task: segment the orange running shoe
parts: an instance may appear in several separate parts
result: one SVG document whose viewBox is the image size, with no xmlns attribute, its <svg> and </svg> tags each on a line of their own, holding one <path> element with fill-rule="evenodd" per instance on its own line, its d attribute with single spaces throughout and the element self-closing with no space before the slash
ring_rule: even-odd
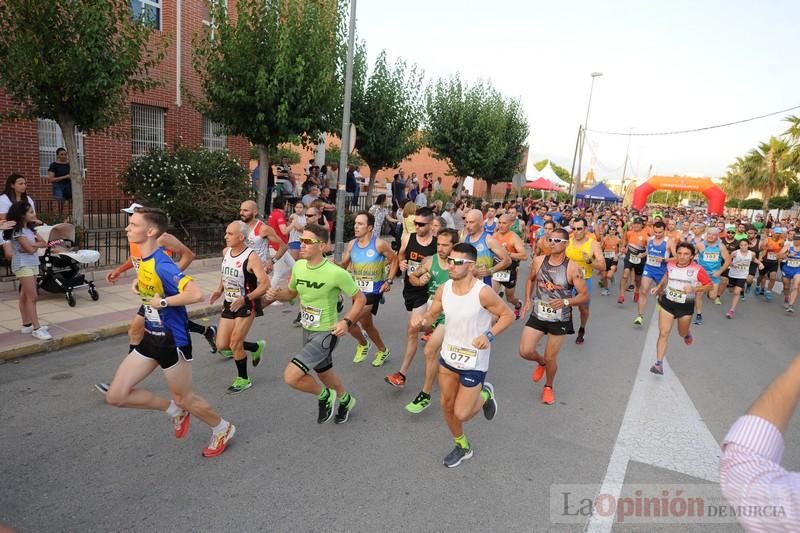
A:
<svg viewBox="0 0 800 533">
<path fill-rule="evenodd" d="M 545 386 L 543 389 L 541 399 L 543 404 L 552 405 L 555 399 L 553 390 L 551 387 Z"/>
<path fill-rule="evenodd" d="M 541 380 L 544 375 L 545 371 L 545 366 L 538 363 L 537 362 L 537 366 L 534 370 L 532 374 L 532 379 L 535 383 Z"/>
<path fill-rule="evenodd" d="M 400 372 L 396 372 L 396 373 L 388 375 L 384 378 L 385 382 L 397 388 L 404 388 L 406 380 L 405 375 Z"/>
<path fill-rule="evenodd" d="M 176 438 L 183 438 L 188 432 L 190 424 L 190 416 L 189 412 L 184 410 L 181 415 L 176 416 L 172 419 L 174 427 L 174 433 Z"/>
<path fill-rule="evenodd" d="M 235 434 L 236 430 L 235 426 L 233 424 L 229 423 L 227 430 L 219 434 L 212 433 L 212 435 L 208 446 L 201 452 L 204 457 L 213 457 L 221 455 L 225 450 L 228 444 Z"/>
</svg>

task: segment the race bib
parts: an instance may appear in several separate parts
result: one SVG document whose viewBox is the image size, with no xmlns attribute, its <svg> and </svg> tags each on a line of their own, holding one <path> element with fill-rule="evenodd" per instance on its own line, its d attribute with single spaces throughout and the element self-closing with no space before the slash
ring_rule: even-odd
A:
<svg viewBox="0 0 800 533">
<path fill-rule="evenodd" d="M 467 370 L 476 368 L 477 364 L 477 349 L 463 347 L 451 344 L 446 344 L 442 349 L 441 354 L 446 363 L 454 368 Z"/>
<path fill-rule="evenodd" d="M 628 262 L 631 264 L 637 265 L 641 263 L 641 257 L 637 255 L 633 254 L 629 254 L 628 258 Z"/>
<path fill-rule="evenodd" d="M 322 311 L 321 309 L 305 305 L 301 305 L 301 325 L 308 328 L 319 327 L 321 323 L 321 319 Z"/>
<path fill-rule="evenodd" d="M 731 264 L 730 269 L 736 271 L 743 271 L 748 270 L 749 266 L 749 264 L 745 263 L 733 263 L 735 264 Z"/>
<path fill-rule="evenodd" d="M 605 250 L 603 253 L 604 257 L 608 259 L 614 259 L 615 257 L 615 252 L 612 250 Z"/>
<path fill-rule="evenodd" d="M 792 258 L 794 259 L 789 259 L 786 264 L 788 268 L 799 268 L 800 266 L 800 259 L 796 259 Z"/>
<path fill-rule="evenodd" d="M 421 266 L 421 262 L 415 261 L 408 261 L 408 266 L 407 271 L 408 275 L 412 274 L 414 272 Z"/>
<path fill-rule="evenodd" d="M 657 256 L 648 255 L 646 264 L 650 266 L 656 267 L 660 267 L 662 262 L 662 258 Z"/>
<path fill-rule="evenodd" d="M 492 275 L 492 279 L 499 282 L 508 282 L 510 281 L 510 277 L 511 271 L 509 270 L 505 270 L 496 272 Z"/>
<path fill-rule="evenodd" d="M 683 291 L 676 289 L 668 287 L 666 293 L 666 298 L 671 301 L 678 303 L 686 303 L 687 293 Z"/>
<path fill-rule="evenodd" d="M 542 320 L 547 321 L 554 322 L 562 320 L 562 309 L 555 309 L 546 302 L 541 300 L 536 300 L 535 312 L 537 317 Z"/>
<path fill-rule="evenodd" d="M 777 253 L 775 252 L 768 252 L 767 255 L 766 259 L 770 261 L 776 261 L 777 259 Z"/>
<path fill-rule="evenodd" d="M 225 292 L 224 297 L 226 301 L 231 302 L 242 296 L 242 290 L 238 287 L 231 287 L 229 288 L 225 288 Z"/>
<path fill-rule="evenodd" d="M 373 276 L 367 276 L 363 275 L 361 276 L 354 276 L 354 279 L 358 288 L 361 292 L 368 293 L 372 293 L 374 289 L 374 281 Z"/>
<path fill-rule="evenodd" d="M 151 324 L 160 325 L 162 324 L 160 317 L 159 312 L 148 304 L 143 304 L 145 316 L 146 321 L 150 322 Z"/>
<path fill-rule="evenodd" d="M 715 252 L 704 252 L 703 255 L 703 261 L 707 263 L 714 263 L 718 262 L 719 258 L 719 253 Z"/>
<path fill-rule="evenodd" d="M 141 262 L 141 260 L 142 259 L 138 258 L 131 257 L 131 262 L 135 272 L 138 272 L 139 266 Z"/>
</svg>

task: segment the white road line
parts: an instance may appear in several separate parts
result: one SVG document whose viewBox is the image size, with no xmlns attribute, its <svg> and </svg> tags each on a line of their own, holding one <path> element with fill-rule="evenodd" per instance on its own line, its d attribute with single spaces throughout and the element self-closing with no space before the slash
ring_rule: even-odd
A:
<svg viewBox="0 0 800 533">
<path fill-rule="evenodd" d="M 651 318 L 634 384 L 628 402 L 621 427 L 612 452 L 600 493 L 619 497 L 623 486 L 629 461 L 633 460 L 714 482 L 719 482 L 718 468 L 721 451 L 718 444 L 702 419 L 688 394 L 669 366 L 668 359 L 664 363 L 665 376 L 656 376 L 648 371 L 656 357 L 656 342 L 658 335 L 657 312 Z M 592 533 L 608 533 L 613 528 L 614 514 L 609 517 L 591 516 L 585 530 Z M 681 341 L 674 330 L 669 341 L 672 346 Z M 689 351 L 698 349 L 694 345 Z"/>
</svg>

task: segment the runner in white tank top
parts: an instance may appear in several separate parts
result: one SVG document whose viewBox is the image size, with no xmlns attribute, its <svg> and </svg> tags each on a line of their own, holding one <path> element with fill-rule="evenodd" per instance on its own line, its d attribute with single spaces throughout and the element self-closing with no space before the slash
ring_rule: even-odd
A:
<svg viewBox="0 0 800 533">
<path fill-rule="evenodd" d="M 474 277 L 474 269 L 478 255 L 475 247 L 467 243 L 461 243 L 454 246 L 447 260 L 450 279 L 437 289 L 432 302 L 424 316 L 412 317 L 412 326 L 419 328 L 435 322 L 441 313 L 445 313 L 444 338 L 440 355 L 439 381 L 442 407 L 447 424 L 455 440 L 455 447 L 444 459 L 445 466 L 451 468 L 472 457 L 472 449 L 463 430 L 463 423 L 471 419 L 482 409 L 487 420 L 493 419 L 497 411 L 494 388 L 485 378 L 489 363 L 491 341 L 515 321 L 514 313 L 490 287 Z M 497 317 L 497 323 L 492 325 L 493 317 Z"/>
</svg>

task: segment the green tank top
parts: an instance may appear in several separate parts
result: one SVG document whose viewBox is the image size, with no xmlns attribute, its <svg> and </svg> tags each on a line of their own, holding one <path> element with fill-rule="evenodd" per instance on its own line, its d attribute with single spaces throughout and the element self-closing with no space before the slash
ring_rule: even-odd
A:
<svg viewBox="0 0 800 533">
<path fill-rule="evenodd" d="M 429 297 L 433 297 L 438 287 L 446 282 L 449 278 L 449 272 L 440 267 L 438 254 L 435 254 L 432 258 L 430 273 L 431 279 L 428 284 L 428 291 Z"/>
</svg>

